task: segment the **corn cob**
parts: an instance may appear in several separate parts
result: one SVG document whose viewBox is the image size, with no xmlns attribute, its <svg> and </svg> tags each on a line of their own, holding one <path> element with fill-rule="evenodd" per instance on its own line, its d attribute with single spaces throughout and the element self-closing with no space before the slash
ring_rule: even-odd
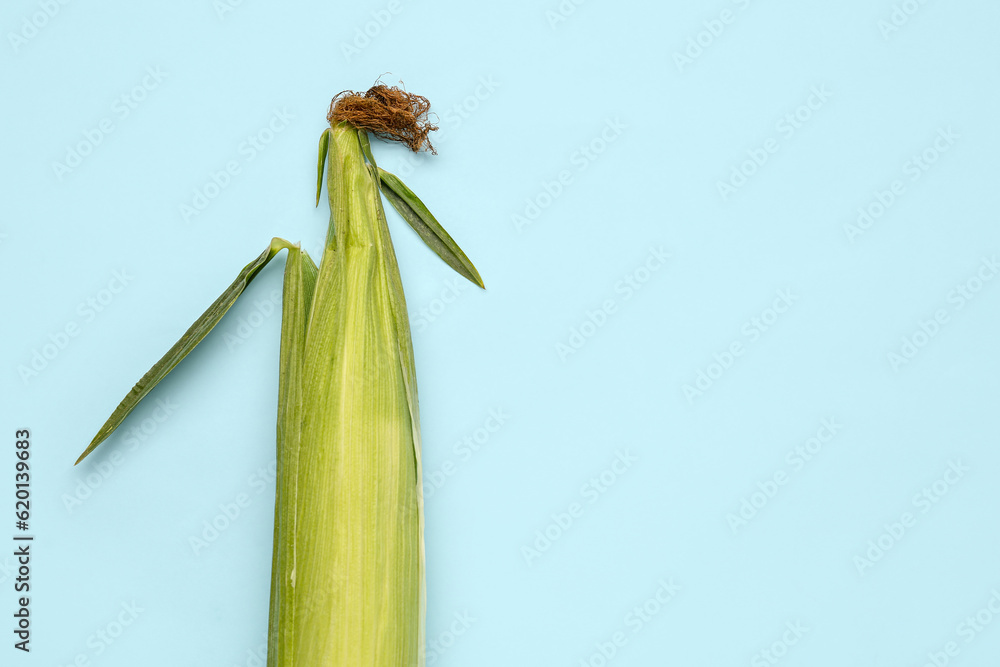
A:
<svg viewBox="0 0 1000 667">
<path fill-rule="evenodd" d="M 425 591 L 419 422 L 414 361 L 402 284 L 382 204 L 382 193 L 438 256 L 472 282 L 484 286 L 474 266 L 422 203 L 396 176 L 378 168 L 370 150 L 368 131 L 418 150 L 429 145 L 426 99 L 378 84 L 363 95 L 347 91 L 334 98 L 328 117 L 331 126 L 321 134 L 317 178 L 317 204 L 325 172 L 331 215 L 327 238 L 319 268 L 298 245 L 275 237 L 266 251 L 243 269 L 234 282 L 130 391 L 79 458 L 77 464 L 114 431 L 143 398 L 208 334 L 255 276 L 283 248 L 289 252 L 284 275 L 277 431 L 277 482 L 268 641 L 268 667 L 420 667 L 424 666 Z"/>
</svg>

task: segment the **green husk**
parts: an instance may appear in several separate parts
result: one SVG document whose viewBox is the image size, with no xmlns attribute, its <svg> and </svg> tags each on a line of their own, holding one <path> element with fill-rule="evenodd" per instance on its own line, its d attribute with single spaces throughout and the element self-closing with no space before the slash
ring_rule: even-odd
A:
<svg viewBox="0 0 1000 667">
<path fill-rule="evenodd" d="M 277 585 L 279 619 L 271 621 L 277 645 L 271 667 L 324 665 L 407 666 L 423 664 L 424 582 L 419 446 L 414 364 L 402 287 L 376 183 L 362 156 L 358 129 L 342 123 L 332 127 L 327 168 L 327 186 L 331 209 L 331 227 L 320 267 L 304 349 L 300 388 L 287 385 L 288 392 L 301 391 L 301 426 L 296 465 L 285 465 L 278 479 L 278 496 L 297 493 L 292 526 L 277 526 L 277 534 L 288 534 L 293 560 L 277 563 L 290 579 Z M 289 433 L 294 429 L 294 416 L 285 416 Z M 290 593 L 291 604 L 280 598 Z"/>
<path fill-rule="evenodd" d="M 275 498 L 275 517 L 269 622 L 268 665 L 294 664 L 294 627 L 290 622 L 283 629 L 279 624 L 280 619 L 293 617 L 295 606 L 293 569 L 295 561 L 294 525 L 298 499 L 296 482 L 303 403 L 303 394 L 301 377 L 305 352 L 305 341 L 318 270 L 307 253 L 292 247 L 289 251 L 285 269 L 282 310 L 282 325 L 279 370 L 279 397 L 277 427 L 276 470 L 278 479 L 291 482 L 277 484 Z"/>
</svg>

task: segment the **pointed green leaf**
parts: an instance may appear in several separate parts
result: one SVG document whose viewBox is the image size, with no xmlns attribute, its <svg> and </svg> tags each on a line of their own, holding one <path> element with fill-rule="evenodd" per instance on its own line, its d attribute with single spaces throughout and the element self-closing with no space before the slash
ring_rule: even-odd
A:
<svg viewBox="0 0 1000 667">
<path fill-rule="evenodd" d="M 325 164 L 329 148 L 330 130 L 328 127 L 321 135 L 319 145 L 319 149 L 317 169 L 317 181 L 316 206 L 318 207 L 320 200 Z"/>
<path fill-rule="evenodd" d="M 420 199 L 395 175 L 382 169 L 377 169 L 383 186 L 382 192 L 398 212 L 436 254 L 461 275 L 480 287 L 486 288 L 476 268 L 453 239 L 434 217 Z"/>
<path fill-rule="evenodd" d="M 116 429 L 145 396 L 186 356 L 190 353 L 221 319 L 249 283 L 270 260 L 282 249 L 293 247 L 290 242 L 275 237 L 268 248 L 256 259 L 244 267 L 236 279 L 223 293 L 191 326 L 180 339 L 139 381 L 121 402 L 95 436 L 90 444 L 77 460 L 77 465 Z"/>
</svg>

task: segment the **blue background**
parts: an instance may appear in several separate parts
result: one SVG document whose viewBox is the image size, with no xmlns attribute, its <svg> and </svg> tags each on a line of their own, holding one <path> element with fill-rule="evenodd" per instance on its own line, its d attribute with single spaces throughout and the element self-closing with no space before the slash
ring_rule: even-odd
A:
<svg viewBox="0 0 1000 667">
<path fill-rule="evenodd" d="M 436 157 L 379 143 L 376 157 L 418 193 L 478 265 L 489 290 L 464 284 L 390 211 L 415 336 L 427 491 L 429 665 L 867 665 L 992 664 L 1000 654 L 997 512 L 998 281 L 991 266 L 1000 250 L 997 222 L 997 3 L 708 1 L 693 3 L 370 1 L 355 2 L 44 3 L 14 0 L 0 10 L 4 132 L 0 256 L 5 288 L 1 498 L 11 510 L 14 429 L 33 433 L 33 652 L 22 656 L 4 627 L 3 665 L 257 665 L 266 627 L 273 511 L 273 459 L 281 261 L 266 268 L 215 331 L 84 465 L 71 465 L 121 397 L 274 235 L 300 240 L 316 257 L 327 225 L 326 205 L 313 209 L 316 145 L 331 96 L 345 88 L 364 90 L 380 75 L 430 98 L 440 118 Z M 9 556 L 0 562 L 0 610 L 10 626 L 15 601 Z M 197 537 L 235 505 L 241 512 L 203 548 L 191 546 Z M 213 196 L 197 215 L 183 215 L 198 193 Z"/>
</svg>

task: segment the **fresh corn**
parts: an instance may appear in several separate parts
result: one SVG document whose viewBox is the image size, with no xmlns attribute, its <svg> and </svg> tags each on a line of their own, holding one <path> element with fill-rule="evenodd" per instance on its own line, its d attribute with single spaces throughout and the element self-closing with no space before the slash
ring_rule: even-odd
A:
<svg viewBox="0 0 1000 667">
<path fill-rule="evenodd" d="M 248 265 L 226 291 L 126 396 L 77 462 L 111 434 L 140 400 L 206 336 L 262 267 L 282 249 L 289 250 L 284 277 L 277 433 L 277 480 L 268 649 L 268 667 L 420 667 L 424 666 L 425 592 L 420 442 L 414 359 L 402 285 L 382 205 L 382 193 L 430 247 L 462 275 L 482 287 L 478 271 L 420 201 L 398 178 L 378 168 L 370 151 L 367 129 L 419 148 L 427 134 L 425 99 L 378 85 L 364 95 L 339 95 L 331 109 L 331 126 L 321 136 L 318 166 L 317 201 L 325 170 L 331 213 L 330 226 L 319 268 L 299 246 L 276 238 L 262 255 Z M 353 103 L 351 120 L 338 119 L 337 111 L 341 102 Z M 411 114 L 401 125 L 399 113 Z"/>
</svg>

